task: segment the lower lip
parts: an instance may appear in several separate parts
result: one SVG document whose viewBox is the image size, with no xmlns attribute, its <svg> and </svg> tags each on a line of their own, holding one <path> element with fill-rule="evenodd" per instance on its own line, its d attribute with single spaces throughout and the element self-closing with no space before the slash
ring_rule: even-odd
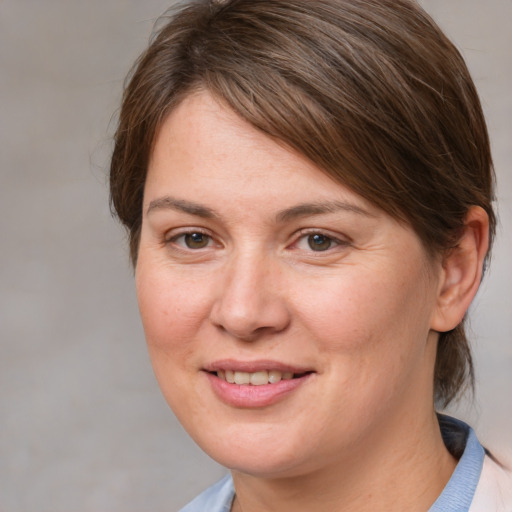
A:
<svg viewBox="0 0 512 512">
<path fill-rule="evenodd" d="M 215 394 L 225 403 L 232 406 L 242 408 L 259 408 L 271 405 L 281 400 L 293 392 L 311 378 L 312 374 L 306 374 L 300 377 L 282 380 L 278 383 L 262 385 L 243 385 L 231 384 L 211 373 L 205 372 Z"/>
</svg>

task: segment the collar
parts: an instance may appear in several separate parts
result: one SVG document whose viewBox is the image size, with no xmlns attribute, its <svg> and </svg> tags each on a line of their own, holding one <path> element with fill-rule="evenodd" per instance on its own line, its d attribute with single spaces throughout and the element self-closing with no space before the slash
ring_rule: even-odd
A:
<svg viewBox="0 0 512 512">
<path fill-rule="evenodd" d="M 469 510 L 479 481 L 483 465 L 485 453 L 474 432 L 468 425 L 461 421 L 444 415 L 438 415 L 439 422 L 443 439 L 448 450 L 456 457 L 460 455 L 459 461 L 450 479 L 441 494 L 429 510 L 429 512 L 465 512 Z"/>
</svg>

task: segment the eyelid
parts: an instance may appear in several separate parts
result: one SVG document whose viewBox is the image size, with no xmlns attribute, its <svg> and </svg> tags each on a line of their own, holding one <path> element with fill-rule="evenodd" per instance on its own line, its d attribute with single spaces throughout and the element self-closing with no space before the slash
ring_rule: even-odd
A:
<svg viewBox="0 0 512 512">
<path fill-rule="evenodd" d="M 173 246 L 175 250 L 179 250 L 185 252 L 197 252 L 208 249 L 213 245 L 221 246 L 210 231 L 204 228 L 192 227 L 187 226 L 182 228 L 174 228 L 166 232 L 163 237 L 163 244 L 167 246 Z M 210 239 L 210 243 L 206 247 L 194 249 L 186 247 L 185 244 L 179 244 L 175 242 L 180 238 L 195 233 L 202 234 Z"/>
<path fill-rule="evenodd" d="M 334 249 L 341 246 L 342 247 L 350 245 L 353 241 L 347 236 L 342 236 L 338 234 L 334 234 L 328 230 L 315 228 L 303 228 L 298 231 L 291 245 L 292 247 L 295 246 L 305 237 L 317 234 L 325 237 L 331 240 L 336 246 L 328 249 L 324 251 L 315 251 L 311 250 L 307 252 L 320 254 L 325 253 L 329 253 Z"/>
<path fill-rule="evenodd" d="M 174 239 L 187 234 L 199 233 L 213 238 L 212 234 L 207 230 L 203 228 L 196 227 L 192 227 L 186 226 L 188 227 L 177 228 L 173 228 L 165 232 L 163 237 L 166 242 L 170 242 Z"/>
</svg>

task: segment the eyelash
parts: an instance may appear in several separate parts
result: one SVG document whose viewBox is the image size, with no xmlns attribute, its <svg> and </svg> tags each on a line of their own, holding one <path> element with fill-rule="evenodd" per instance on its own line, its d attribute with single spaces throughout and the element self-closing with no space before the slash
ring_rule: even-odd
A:
<svg viewBox="0 0 512 512">
<path fill-rule="evenodd" d="M 338 247 L 348 246 L 350 243 L 349 241 L 340 239 L 324 232 L 320 230 L 309 229 L 299 231 L 299 236 L 295 238 L 294 242 L 287 247 L 302 250 L 313 253 L 327 253 Z M 172 244 L 178 250 L 186 252 L 190 251 L 194 252 L 209 248 L 214 241 L 212 235 L 206 231 L 201 229 L 189 229 L 165 238 L 164 243 L 168 245 Z M 206 245 L 201 247 L 191 247 L 185 242 L 185 237 L 199 235 L 206 238 Z M 321 250 L 315 250 L 310 242 L 309 237 L 321 237 L 316 248 Z M 300 248 L 299 245 L 302 242 L 308 243 L 309 248 Z M 322 248 L 322 241 L 327 243 L 327 247 Z M 177 242 L 183 237 L 183 244 Z"/>
<path fill-rule="evenodd" d="M 301 241 L 305 241 L 308 244 L 310 251 L 307 252 L 320 253 L 325 253 L 329 252 L 337 247 L 346 247 L 351 243 L 347 240 L 344 240 L 331 235 L 320 230 L 310 229 L 312 230 L 302 230 L 298 233 L 300 235 L 292 245 L 292 246 L 297 247 Z M 321 237 L 329 243 L 328 247 L 324 249 L 318 250 L 315 251 L 311 246 L 308 239 L 310 237 L 314 237 L 317 236 Z M 316 247 L 319 248 L 320 244 Z"/>
<path fill-rule="evenodd" d="M 184 251 L 196 251 L 201 249 L 208 248 L 214 239 L 209 233 L 201 229 L 190 229 L 176 234 L 174 234 L 171 236 L 166 236 L 164 242 L 165 245 L 174 245 L 178 249 Z M 207 245 L 203 247 L 196 248 L 188 247 L 185 241 L 181 244 L 177 242 L 181 238 L 185 239 L 186 236 L 200 235 L 203 237 L 207 238 Z"/>
</svg>

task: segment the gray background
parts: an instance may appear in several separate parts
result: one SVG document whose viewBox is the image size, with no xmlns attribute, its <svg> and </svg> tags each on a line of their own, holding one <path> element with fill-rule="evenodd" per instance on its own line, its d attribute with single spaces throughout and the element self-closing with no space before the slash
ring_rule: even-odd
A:
<svg viewBox="0 0 512 512">
<path fill-rule="evenodd" d="M 170 3 L 163 0 L 0 0 L 0 439 L 0 512 L 173 511 L 225 472 L 194 447 L 168 409 L 153 378 L 141 330 L 123 232 L 111 219 L 107 203 L 106 173 L 113 129 L 124 77 L 135 57 L 145 47 L 155 19 Z M 512 452 L 512 274 L 512 146 L 511 142 L 512 96 L 512 0 L 426 0 L 422 2 L 462 50 L 472 70 L 488 117 L 498 178 L 501 225 L 493 264 L 471 312 L 478 377 L 476 400 L 462 404 L 456 413 L 472 422 L 484 442 L 510 459 Z"/>
</svg>

